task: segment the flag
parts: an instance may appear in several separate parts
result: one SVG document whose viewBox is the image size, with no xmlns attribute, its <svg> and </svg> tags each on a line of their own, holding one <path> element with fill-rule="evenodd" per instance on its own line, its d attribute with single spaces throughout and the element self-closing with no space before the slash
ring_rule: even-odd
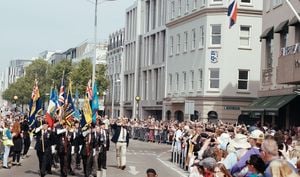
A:
<svg viewBox="0 0 300 177">
<path fill-rule="evenodd" d="M 64 117 L 63 117 L 66 123 L 70 126 L 72 124 L 73 120 L 73 115 L 75 111 L 75 109 L 72 96 L 72 91 L 71 93 L 72 87 L 72 83 L 70 80 L 69 83 L 68 91 L 64 106 Z"/>
<path fill-rule="evenodd" d="M 29 126 L 33 128 L 35 127 L 36 120 L 36 116 L 42 109 L 42 100 L 41 100 L 38 86 L 38 82 L 36 79 L 35 82 L 32 93 L 31 98 L 29 105 Z"/>
<path fill-rule="evenodd" d="M 78 89 L 76 89 L 76 91 L 74 101 L 75 104 L 74 105 L 75 110 L 73 115 L 75 119 L 77 119 L 79 122 L 81 119 L 81 115 L 79 109 L 80 111 L 79 106 L 79 96 Z"/>
<path fill-rule="evenodd" d="M 93 96 L 91 104 L 92 112 L 92 122 L 95 123 L 96 123 L 97 113 L 99 109 L 98 97 L 97 92 L 98 92 L 97 89 L 97 85 L 95 82 L 93 90 Z"/>
<path fill-rule="evenodd" d="M 92 111 L 90 106 L 90 102 L 88 96 L 85 96 L 83 108 L 83 112 L 85 119 L 86 124 L 91 124 L 92 122 Z"/>
<path fill-rule="evenodd" d="M 54 117 L 57 107 L 58 101 L 58 97 L 56 89 L 53 87 L 52 86 L 50 93 L 50 98 L 49 103 L 46 114 L 46 120 L 49 126 L 49 127 L 53 128 L 55 117 Z"/>
<path fill-rule="evenodd" d="M 60 118 L 63 118 L 64 117 L 63 112 L 64 114 L 64 106 L 66 98 L 64 87 L 64 78 L 63 80 L 64 75 L 65 74 L 63 74 L 61 82 L 61 83 L 58 99 L 58 113 Z"/>
<path fill-rule="evenodd" d="M 91 80 L 89 80 L 88 83 L 86 90 L 86 94 L 87 94 L 89 100 L 91 101 L 93 98 L 93 94 L 92 96 L 93 92 L 92 94 Z"/>
<path fill-rule="evenodd" d="M 234 0 L 229 4 L 228 11 L 227 16 L 231 17 L 230 18 L 229 27 L 230 28 L 236 23 L 237 17 L 237 2 L 238 1 Z"/>
</svg>

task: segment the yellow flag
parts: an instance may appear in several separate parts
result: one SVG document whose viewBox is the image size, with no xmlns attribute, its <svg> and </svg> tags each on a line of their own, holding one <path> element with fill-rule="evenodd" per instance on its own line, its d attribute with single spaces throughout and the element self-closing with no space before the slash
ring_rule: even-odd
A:
<svg viewBox="0 0 300 177">
<path fill-rule="evenodd" d="M 86 124 L 91 124 L 92 122 L 92 111 L 90 106 L 89 99 L 87 96 L 85 96 L 83 108 L 84 117 L 85 117 Z"/>
</svg>

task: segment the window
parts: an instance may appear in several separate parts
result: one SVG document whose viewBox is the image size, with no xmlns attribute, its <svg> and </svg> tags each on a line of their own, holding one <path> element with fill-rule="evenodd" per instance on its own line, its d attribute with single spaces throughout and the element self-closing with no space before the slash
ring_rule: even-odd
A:
<svg viewBox="0 0 300 177">
<path fill-rule="evenodd" d="M 245 47 L 250 48 L 250 26 L 240 26 L 240 45 L 241 47 Z"/>
<path fill-rule="evenodd" d="M 173 0 L 171 3 L 171 16 L 170 14 L 171 18 L 172 19 L 173 19 L 175 15 L 175 3 Z"/>
<path fill-rule="evenodd" d="M 185 91 L 186 90 L 187 82 L 186 72 L 183 72 L 183 91 Z"/>
<path fill-rule="evenodd" d="M 174 49 L 174 40 L 172 35 L 170 38 L 170 55 L 173 55 Z"/>
<path fill-rule="evenodd" d="M 172 91 L 172 74 L 169 74 L 169 84 L 168 88 L 170 88 L 167 90 Z"/>
<path fill-rule="evenodd" d="M 198 70 L 199 74 L 199 76 L 198 74 L 199 78 L 198 89 L 201 90 L 202 90 L 203 86 L 203 74 L 202 69 L 200 69 Z"/>
<path fill-rule="evenodd" d="M 200 7 L 204 7 L 206 4 L 206 0 L 200 0 L 201 4 L 200 2 Z"/>
<path fill-rule="evenodd" d="M 192 0 L 193 2 L 193 10 L 197 9 L 197 1 L 199 0 Z"/>
<path fill-rule="evenodd" d="M 251 0 L 241 0 L 241 3 L 251 3 Z"/>
<path fill-rule="evenodd" d="M 219 69 L 217 68 L 212 68 L 214 69 L 210 69 L 210 73 L 209 78 L 210 78 L 209 83 L 210 81 L 209 86 L 209 88 L 212 89 L 219 89 L 219 83 L 220 77 L 219 79 L 220 74 L 219 73 Z"/>
<path fill-rule="evenodd" d="M 179 73 L 176 73 L 176 93 L 179 89 Z"/>
<path fill-rule="evenodd" d="M 186 2 L 185 6 L 186 4 L 185 8 L 186 6 L 185 10 L 185 13 L 188 13 L 189 11 L 189 1 L 191 0 L 185 0 Z"/>
<path fill-rule="evenodd" d="M 177 34 L 177 44 L 176 53 L 179 54 L 180 52 L 180 34 Z"/>
<path fill-rule="evenodd" d="M 266 39 L 266 64 L 267 68 L 272 68 L 273 62 L 274 45 L 273 37 L 270 37 Z"/>
<path fill-rule="evenodd" d="M 205 38 L 204 31 L 204 26 L 200 26 L 200 31 L 199 36 L 200 34 L 199 39 L 199 48 L 203 48 L 204 46 L 204 36 Z"/>
<path fill-rule="evenodd" d="M 247 70 L 239 70 L 238 81 L 238 89 L 241 90 L 248 90 L 248 86 L 249 78 L 248 73 L 250 72 Z"/>
<path fill-rule="evenodd" d="M 192 50 L 195 49 L 196 45 L 196 32 L 194 28 L 192 31 L 192 35 L 191 48 Z"/>
<path fill-rule="evenodd" d="M 212 25 L 211 26 L 211 45 L 220 45 L 221 43 L 221 25 L 219 24 L 214 24 Z"/>
<path fill-rule="evenodd" d="M 222 3 L 223 0 L 212 0 L 213 3 Z"/>
<path fill-rule="evenodd" d="M 182 6 L 181 7 L 182 3 L 181 0 L 178 0 L 178 16 L 181 16 L 181 12 Z"/>
<path fill-rule="evenodd" d="M 272 0 L 272 4 L 273 8 L 278 6 L 282 4 L 282 0 Z"/>
<path fill-rule="evenodd" d="M 183 52 L 187 52 L 188 38 L 188 32 L 184 32 L 184 41 Z"/>
<path fill-rule="evenodd" d="M 190 71 L 190 90 L 194 90 L 194 71 Z"/>
</svg>

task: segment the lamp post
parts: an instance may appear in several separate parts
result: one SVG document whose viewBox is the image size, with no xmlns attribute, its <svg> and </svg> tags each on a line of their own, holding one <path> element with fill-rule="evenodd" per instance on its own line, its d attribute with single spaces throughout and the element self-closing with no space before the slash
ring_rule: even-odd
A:
<svg viewBox="0 0 300 177">
<path fill-rule="evenodd" d="M 16 95 L 12 98 L 14 99 L 15 107 L 15 112 L 17 112 L 17 104 L 18 96 Z"/>
<path fill-rule="evenodd" d="M 139 121 L 139 102 L 141 98 L 139 97 L 141 96 L 136 96 L 135 99 L 137 103 L 136 117 Z"/>
<path fill-rule="evenodd" d="M 112 107 L 111 105 L 112 110 L 111 114 L 111 118 L 114 118 L 114 101 L 115 97 L 114 99 L 115 95 L 115 83 L 117 83 L 121 81 L 119 79 L 115 81 L 115 73 L 113 74 L 113 78 L 112 93 Z"/>
<path fill-rule="evenodd" d="M 96 67 L 96 63 L 97 51 L 96 53 L 97 45 L 97 12 L 98 0 L 95 0 L 95 7 L 94 22 L 94 54 L 93 61 L 92 76 L 92 88 L 94 88 L 95 81 Z M 104 0 L 99 3 L 100 4 L 106 1 L 117 1 L 115 0 Z"/>
</svg>

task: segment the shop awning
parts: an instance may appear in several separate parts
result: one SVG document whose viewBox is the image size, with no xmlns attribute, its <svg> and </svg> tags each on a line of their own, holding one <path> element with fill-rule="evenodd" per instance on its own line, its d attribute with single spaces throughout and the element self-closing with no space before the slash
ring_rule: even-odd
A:
<svg viewBox="0 0 300 177">
<path fill-rule="evenodd" d="M 299 95 L 293 94 L 291 95 L 284 95 L 279 98 L 281 99 L 279 99 L 267 108 L 265 109 L 266 113 L 266 114 L 271 115 L 277 115 L 280 108 L 284 107 L 286 105 L 297 97 Z"/>
<path fill-rule="evenodd" d="M 289 20 L 287 20 L 282 22 L 275 28 L 274 32 L 276 33 L 279 33 L 284 30 L 284 29 L 288 27 Z"/>
<path fill-rule="evenodd" d="M 260 39 L 267 38 L 269 36 L 271 36 L 273 32 L 274 28 L 273 26 L 268 28 L 261 34 L 260 38 L 262 38 Z"/>
<path fill-rule="evenodd" d="M 294 26 L 299 23 L 300 23 L 295 15 L 289 22 L 288 25 L 293 26 Z M 299 15 L 300 15 L 300 14 L 299 13 Z"/>
<path fill-rule="evenodd" d="M 263 97 L 259 98 L 252 103 L 246 108 L 242 110 L 242 114 L 249 114 L 251 113 L 255 115 L 261 115 L 261 113 L 265 113 L 267 115 L 277 115 L 280 108 L 284 107 L 286 105 L 291 101 L 297 97 L 297 95 L 296 94 L 293 94 L 289 95 L 283 95 L 277 96 Z"/>
</svg>

